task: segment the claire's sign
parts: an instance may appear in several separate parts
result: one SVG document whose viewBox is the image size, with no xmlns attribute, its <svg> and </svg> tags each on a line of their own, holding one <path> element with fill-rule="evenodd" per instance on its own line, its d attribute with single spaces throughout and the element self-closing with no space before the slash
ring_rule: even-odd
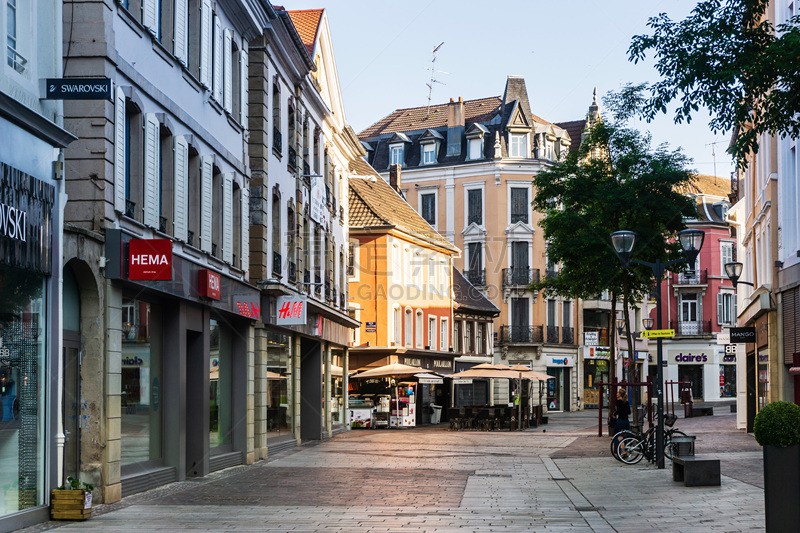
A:
<svg viewBox="0 0 800 533">
<path fill-rule="evenodd" d="M 198 271 L 199 284 L 198 287 L 199 296 L 205 298 L 220 300 L 221 296 L 221 277 L 219 273 L 206 269 L 202 269 Z"/>
<path fill-rule="evenodd" d="M 139 281 L 147 280 L 164 281 L 172 279 L 172 241 L 168 239 L 131 239 L 128 246 L 128 279 Z"/>
</svg>

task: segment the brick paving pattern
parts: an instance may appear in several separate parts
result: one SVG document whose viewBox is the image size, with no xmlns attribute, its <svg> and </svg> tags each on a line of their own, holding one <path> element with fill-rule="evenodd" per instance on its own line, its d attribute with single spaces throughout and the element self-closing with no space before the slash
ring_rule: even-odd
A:
<svg viewBox="0 0 800 533">
<path fill-rule="evenodd" d="M 270 531 L 325 532 L 462 531 L 735 532 L 764 530 L 761 450 L 751 436 L 735 429 L 735 414 L 681 420 L 675 425 L 687 434 L 697 435 L 697 451 L 721 458 L 722 487 L 686 487 L 672 480 L 669 460 L 664 471 L 644 462 L 630 467 L 610 458 L 608 437 L 596 437 L 597 411 L 551 415 L 549 425 L 521 432 L 449 432 L 444 426 L 403 430 L 355 430 L 326 441 L 283 452 L 255 465 L 232 468 L 197 480 L 178 483 L 127 498 L 116 504 L 96 508 L 97 516 L 84 523 L 47 523 L 24 531 L 28 533 L 58 527 L 67 530 L 124 532 L 133 531 Z"/>
</svg>

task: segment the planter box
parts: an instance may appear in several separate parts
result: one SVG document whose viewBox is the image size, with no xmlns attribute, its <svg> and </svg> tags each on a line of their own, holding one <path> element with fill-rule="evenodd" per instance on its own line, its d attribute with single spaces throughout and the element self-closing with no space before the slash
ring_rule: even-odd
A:
<svg viewBox="0 0 800 533">
<path fill-rule="evenodd" d="M 800 519 L 800 444 L 788 447 L 763 446 L 766 532 L 771 533 L 796 532 Z"/>
<path fill-rule="evenodd" d="M 51 491 L 51 518 L 55 520 L 83 520 L 91 518 L 92 493 L 82 490 L 71 490 L 55 489 Z"/>
</svg>

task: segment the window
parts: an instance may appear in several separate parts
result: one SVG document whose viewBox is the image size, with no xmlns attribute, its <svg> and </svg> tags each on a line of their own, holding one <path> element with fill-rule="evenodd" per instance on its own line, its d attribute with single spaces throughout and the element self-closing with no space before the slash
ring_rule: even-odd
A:
<svg viewBox="0 0 800 533">
<path fill-rule="evenodd" d="M 7 9 L 6 13 L 7 19 L 7 62 L 9 66 L 13 68 L 18 72 L 24 72 L 27 60 L 18 53 L 17 30 L 17 0 L 7 0 Z"/>
<path fill-rule="evenodd" d="M 482 143 L 483 145 L 482 139 L 478 138 L 476 139 L 469 139 L 468 144 L 468 156 L 470 160 L 474 160 L 481 159 L 483 156 Z"/>
<path fill-rule="evenodd" d="M 519 222 L 529 223 L 528 213 L 529 209 L 528 194 L 528 189 L 524 188 L 511 188 L 511 217 L 510 221 L 512 225 Z"/>
<path fill-rule="evenodd" d="M 427 345 L 430 349 L 435 350 L 436 348 L 436 342 L 437 326 L 435 317 L 429 317 L 428 338 L 428 345 Z"/>
<path fill-rule="evenodd" d="M 556 319 L 556 300 L 550 298 L 547 302 L 547 326 L 557 326 Z"/>
<path fill-rule="evenodd" d="M 272 147 L 276 154 L 280 157 L 282 153 L 282 141 L 281 104 L 281 93 L 279 84 L 277 82 L 277 76 L 275 81 L 272 86 L 272 122 L 273 128 L 272 132 L 273 136 Z"/>
<path fill-rule="evenodd" d="M 727 263 L 733 262 L 733 248 L 734 244 L 732 243 L 720 242 L 720 253 L 721 259 L 720 272 L 722 276 L 726 276 L 725 265 Z"/>
<path fill-rule="evenodd" d="M 468 269 L 465 274 L 470 283 L 475 286 L 484 286 L 482 263 L 483 265 L 482 250 L 482 243 L 468 243 L 467 252 L 468 250 Z"/>
<path fill-rule="evenodd" d="M 413 346 L 413 322 L 412 313 L 411 309 L 406 309 L 405 314 L 405 344 L 408 348 Z"/>
<path fill-rule="evenodd" d="M 402 331 L 403 333 L 402 324 L 402 312 L 400 307 L 396 307 L 393 314 L 394 318 L 394 341 L 397 346 L 402 345 Z"/>
<path fill-rule="evenodd" d="M 572 323 L 572 310 L 571 301 L 564 301 L 562 305 L 562 326 L 566 327 L 570 327 Z"/>
<path fill-rule="evenodd" d="M 465 353 L 471 354 L 475 353 L 474 346 L 474 323 L 467 320 L 465 330 L 464 347 Z"/>
<path fill-rule="evenodd" d="M 735 325 L 736 317 L 736 302 L 735 293 L 731 292 L 721 292 L 717 294 L 717 324 L 722 325 Z"/>
<path fill-rule="evenodd" d="M 449 334 L 448 327 L 448 320 L 445 318 L 440 318 L 440 331 L 439 342 L 440 340 L 439 348 L 442 352 L 447 350 L 448 334 Z"/>
<path fill-rule="evenodd" d="M 434 256 L 428 257 L 428 291 L 436 291 L 437 289 L 436 277 L 437 273 L 436 262 Z"/>
<path fill-rule="evenodd" d="M 423 348 L 423 314 L 421 310 L 417 310 L 416 315 L 416 348 Z"/>
<path fill-rule="evenodd" d="M 455 353 L 461 353 L 462 345 L 462 336 L 461 338 L 462 330 L 462 323 L 459 319 L 454 322 L 454 328 L 452 340 L 453 344 L 453 348 Z"/>
<path fill-rule="evenodd" d="M 410 249 L 406 247 L 403 251 L 403 270 L 405 274 L 405 281 L 406 285 L 412 285 L 414 282 L 414 272 L 412 268 L 412 254 Z"/>
<path fill-rule="evenodd" d="M 509 157 L 522 158 L 527 157 L 527 134 L 510 133 L 510 142 Z"/>
<path fill-rule="evenodd" d="M 355 264 L 356 262 L 356 255 L 358 248 L 355 243 L 351 242 L 348 249 L 347 272 L 348 277 L 357 279 Z"/>
<path fill-rule="evenodd" d="M 482 225 L 482 189 L 469 189 L 467 192 L 468 213 L 467 218 L 467 225 L 471 224 Z"/>
<path fill-rule="evenodd" d="M 403 166 L 403 145 L 390 146 L 390 164 L 392 165 L 397 164 Z"/>
<path fill-rule="evenodd" d="M 478 354 L 483 355 L 487 354 L 486 347 L 486 323 L 482 322 L 477 324 L 477 340 L 476 345 Z"/>
<path fill-rule="evenodd" d="M 436 147 L 435 143 L 430 143 L 422 146 L 422 165 L 428 165 L 436 163 Z"/>
<path fill-rule="evenodd" d="M 396 283 L 402 283 L 402 277 L 403 267 L 401 253 L 402 255 L 402 250 L 398 244 L 393 244 L 392 249 L 392 281 Z"/>
<path fill-rule="evenodd" d="M 431 226 L 436 226 L 436 195 L 433 193 L 420 194 L 421 215 Z"/>
</svg>

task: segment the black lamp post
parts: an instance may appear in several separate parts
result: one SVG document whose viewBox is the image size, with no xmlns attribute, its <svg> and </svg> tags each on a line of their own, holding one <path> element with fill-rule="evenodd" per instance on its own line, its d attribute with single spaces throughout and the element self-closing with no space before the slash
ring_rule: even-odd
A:
<svg viewBox="0 0 800 533">
<path fill-rule="evenodd" d="M 612 244 L 623 268 L 626 269 L 630 263 L 635 263 L 650 267 L 656 280 L 656 329 L 660 330 L 662 326 L 661 305 L 661 296 L 660 289 L 666 268 L 679 263 L 686 262 L 693 267 L 702 246 L 704 238 L 704 232 L 696 229 L 689 229 L 679 232 L 678 236 L 685 258 L 664 262 L 659 259 L 652 263 L 631 258 L 637 235 L 631 231 L 618 231 L 611 234 Z M 656 462 L 659 469 L 665 468 L 663 451 L 664 447 L 664 414 L 663 373 L 663 355 L 662 338 L 657 336 L 657 383 L 656 387 L 657 397 L 656 457 Z"/>
<path fill-rule="evenodd" d="M 724 265 L 725 271 L 727 276 L 731 281 L 735 291 L 738 284 L 744 284 L 749 286 L 754 287 L 753 283 L 745 281 L 741 281 L 740 278 L 743 268 L 743 264 L 739 262 L 729 262 Z"/>
</svg>

